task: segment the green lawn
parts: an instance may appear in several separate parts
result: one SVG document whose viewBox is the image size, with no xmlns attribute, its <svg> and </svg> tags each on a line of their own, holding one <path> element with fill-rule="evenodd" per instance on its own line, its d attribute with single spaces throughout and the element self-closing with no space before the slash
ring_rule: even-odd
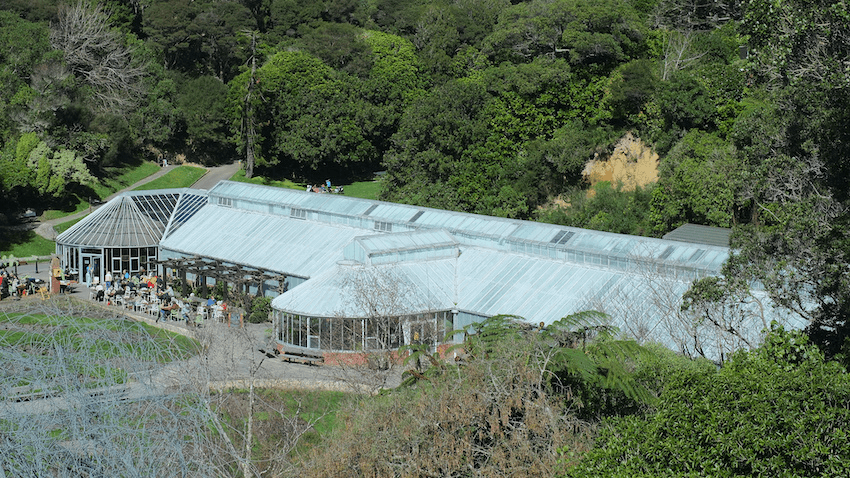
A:
<svg viewBox="0 0 850 478">
<path fill-rule="evenodd" d="M 133 190 L 148 190 L 161 189 L 182 188 L 189 187 L 199 179 L 206 173 L 206 169 L 192 166 L 180 166 L 173 169 L 163 176 L 136 188 Z"/>
<path fill-rule="evenodd" d="M 245 173 L 244 169 L 241 169 L 229 179 L 234 181 L 284 188 L 295 189 L 299 189 L 303 190 L 306 189 L 306 185 L 299 184 L 289 180 L 271 180 L 262 176 L 255 176 L 249 179 L 245 177 Z"/>
<path fill-rule="evenodd" d="M 0 232 L 0 255 L 13 256 L 17 258 L 51 255 L 55 253 L 55 243 L 38 235 L 33 231 L 15 231 L 8 230 Z"/>
<path fill-rule="evenodd" d="M 130 186 L 154 174 L 160 170 L 160 166 L 155 163 L 147 161 L 136 167 L 128 169 L 114 178 L 105 181 L 101 189 L 95 188 L 95 191 L 99 194 L 101 199 L 104 199 L 113 193 L 119 190 Z"/>
<path fill-rule="evenodd" d="M 368 199 L 377 200 L 380 189 L 380 183 L 376 179 L 371 181 L 362 181 L 354 182 L 348 185 L 344 185 L 344 194 L 347 196 Z"/>
<path fill-rule="evenodd" d="M 106 178 L 92 188 L 93 189 L 97 199 L 102 200 L 119 190 L 129 186 L 157 172 L 160 168 L 157 164 L 150 162 L 143 162 L 136 166 L 129 166 L 111 171 L 115 176 L 110 178 Z M 45 221 L 67 216 L 87 209 L 90 205 L 89 201 L 91 198 L 77 196 L 77 203 L 61 210 L 45 210 L 40 217 L 41 221 Z"/>
<path fill-rule="evenodd" d="M 344 188 L 344 193 L 346 196 L 353 197 L 376 200 L 380 189 L 380 183 L 376 180 L 370 181 L 357 181 L 346 184 L 341 184 Z M 307 187 L 307 183 L 297 183 L 290 180 L 273 180 L 260 176 L 256 176 L 250 179 L 246 179 L 244 170 L 240 170 L 229 179 L 235 181 L 284 188 L 303 190 Z"/>
<path fill-rule="evenodd" d="M 72 226 L 77 223 L 84 219 L 87 216 L 84 216 L 79 218 L 64 222 L 56 225 L 54 228 L 59 235 L 64 232 Z"/>
</svg>

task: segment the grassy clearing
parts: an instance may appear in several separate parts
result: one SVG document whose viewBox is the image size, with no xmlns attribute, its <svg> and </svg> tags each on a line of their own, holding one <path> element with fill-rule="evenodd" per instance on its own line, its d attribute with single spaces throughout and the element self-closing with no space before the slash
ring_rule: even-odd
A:
<svg viewBox="0 0 850 478">
<path fill-rule="evenodd" d="M 125 188 L 157 172 L 160 168 L 157 164 L 150 162 L 143 162 L 134 166 L 129 166 L 111 171 L 112 177 L 102 179 L 100 183 L 93 186 L 92 189 L 97 199 L 104 200 L 109 196 L 117 191 Z M 43 221 L 51 220 L 74 214 L 85 210 L 90 207 L 90 198 L 85 198 L 77 196 L 77 201 L 66 208 L 59 210 L 45 210 L 39 218 Z"/>
<path fill-rule="evenodd" d="M 64 232 L 77 223 L 83 220 L 87 216 L 84 216 L 79 218 L 64 222 L 56 225 L 54 228 L 59 235 Z"/>
<path fill-rule="evenodd" d="M 376 200 L 380 189 L 380 183 L 375 179 L 370 181 L 357 181 L 347 184 L 341 184 L 344 188 L 346 196 L 353 197 Z M 305 190 L 308 183 L 297 183 L 290 180 L 273 180 L 260 176 L 256 176 L 250 179 L 245 178 L 245 174 L 244 170 L 240 170 L 229 179 L 235 181 L 291 189 Z"/>
<path fill-rule="evenodd" d="M 160 166 L 155 163 L 146 161 L 138 166 L 126 169 L 113 179 L 108 179 L 103 181 L 103 185 L 99 188 L 95 188 L 95 191 L 102 200 L 115 192 L 130 186 L 154 174 L 160 170 Z"/>
<path fill-rule="evenodd" d="M 13 256 L 19 258 L 50 255 L 55 253 L 55 243 L 38 235 L 33 231 L 23 231 L 5 230 L 0 233 L 0 255 Z"/>
<path fill-rule="evenodd" d="M 189 187 L 199 179 L 206 173 L 206 169 L 192 166 L 180 166 L 173 169 L 163 176 L 142 185 L 133 190 L 150 190 L 161 189 L 182 188 Z"/>
<path fill-rule="evenodd" d="M 306 184 L 296 183 L 290 180 L 272 180 L 262 176 L 255 176 L 251 178 L 246 178 L 244 169 L 241 169 L 229 179 L 235 181 L 261 185 L 292 189 L 298 189 L 302 190 L 306 189 Z"/>
<path fill-rule="evenodd" d="M 368 199 L 377 201 L 380 190 L 380 183 L 376 180 L 371 181 L 362 181 L 354 182 L 349 185 L 344 185 L 344 191 L 346 196 Z"/>
</svg>

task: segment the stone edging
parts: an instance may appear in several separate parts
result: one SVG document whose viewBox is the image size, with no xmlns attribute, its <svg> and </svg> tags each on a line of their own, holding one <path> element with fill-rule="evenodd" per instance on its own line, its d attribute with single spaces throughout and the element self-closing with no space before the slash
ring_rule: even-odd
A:
<svg viewBox="0 0 850 478">
<path fill-rule="evenodd" d="M 333 391 L 364 394 L 368 394 L 372 392 L 366 387 L 362 385 L 357 385 L 341 381 L 329 381 L 315 380 L 303 381 L 283 379 L 253 379 L 254 388 L 285 390 L 294 390 Z M 209 382 L 209 388 L 211 392 L 222 392 L 233 389 L 248 389 L 250 386 L 250 379 L 237 379 L 239 380 L 216 381 Z"/>
</svg>

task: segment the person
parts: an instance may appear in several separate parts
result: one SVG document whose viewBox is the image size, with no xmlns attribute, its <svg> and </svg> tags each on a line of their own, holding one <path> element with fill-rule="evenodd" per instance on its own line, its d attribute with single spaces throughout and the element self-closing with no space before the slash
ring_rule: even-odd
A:
<svg viewBox="0 0 850 478">
<path fill-rule="evenodd" d="M 85 280 L 86 287 L 90 287 L 91 286 L 93 271 L 93 266 L 90 264 L 86 267 Z"/>
<path fill-rule="evenodd" d="M 169 285 L 166 289 L 159 294 L 159 296 L 163 303 L 170 300 L 174 295 L 173 288 Z"/>
<path fill-rule="evenodd" d="M 95 300 L 101 302 L 104 300 L 104 288 L 103 284 L 99 283 L 95 286 Z"/>
<path fill-rule="evenodd" d="M 191 310 L 190 305 L 186 302 L 176 300 L 180 310 L 181 318 L 186 321 L 187 325 L 190 321 L 190 316 Z"/>
<path fill-rule="evenodd" d="M 127 281 L 130 279 L 130 275 L 128 270 L 125 269 L 123 272 L 123 276 L 125 281 Z"/>
<path fill-rule="evenodd" d="M 107 271 L 104 278 L 105 285 L 106 289 L 110 289 L 112 285 L 113 278 L 111 272 Z"/>
<path fill-rule="evenodd" d="M 160 308 L 160 312 L 155 322 L 158 322 L 163 318 L 168 319 L 170 316 L 171 309 L 172 310 L 178 306 L 169 300 L 170 301 L 163 300 Z"/>
<path fill-rule="evenodd" d="M 210 307 L 216 304 L 216 302 L 213 294 L 208 299 L 206 303 L 207 307 Z"/>
<path fill-rule="evenodd" d="M 312 192 L 313 185 L 312 187 L 312 185 L 308 185 L 306 189 L 306 192 Z"/>
<path fill-rule="evenodd" d="M 330 179 L 326 179 L 326 187 L 328 191 L 331 191 L 331 181 Z"/>
<path fill-rule="evenodd" d="M 107 304 L 110 305 L 114 303 L 114 299 L 116 294 L 116 290 L 114 286 L 110 287 L 106 290 L 106 294 Z"/>
</svg>

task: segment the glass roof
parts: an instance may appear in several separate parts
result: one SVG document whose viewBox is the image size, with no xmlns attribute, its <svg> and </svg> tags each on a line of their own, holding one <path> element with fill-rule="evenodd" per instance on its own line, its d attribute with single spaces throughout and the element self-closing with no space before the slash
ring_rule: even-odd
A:
<svg viewBox="0 0 850 478">
<path fill-rule="evenodd" d="M 285 213 L 294 208 L 303 211 L 310 221 L 345 224 L 381 232 L 397 232 L 414 230 L 445 229 L 460 243 L 584 263 L 596 263 L 619 267 L 631 267 L 648 262 L 661 263 L 669 267 L 689 268 L 699 273 L 718 270 L 728 256 L 728 248 L 724 247 L 618 234 L 526 221 L 501 218 L 398 204 L 392 204 L 332 194 L 321 194 L 226 181 L 221 181 L 210 192 L 210 198 L 230 198 L 233 208 L 266 212 L 272 206 L 280 206 Z"/>
<path fill-rule="evenodd" d="M 63 245 L 95 247 L 154 247 L 158 245 L 174 212 L 181 199 L 194 198 L 186 202 L 198 205 L 193 211 L 191 207 L 183 210 L 184 221 L 205 202 L 205 192 L 185 189 L 163 190 L 129 192 L 112 199 L 104 205 L 57 237 L 56 242 Z"/>
</svg>

